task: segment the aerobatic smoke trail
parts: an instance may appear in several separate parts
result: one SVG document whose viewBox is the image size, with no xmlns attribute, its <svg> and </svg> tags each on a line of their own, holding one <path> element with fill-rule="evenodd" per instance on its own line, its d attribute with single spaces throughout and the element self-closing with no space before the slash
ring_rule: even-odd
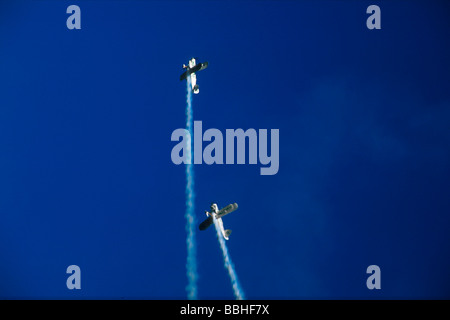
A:
<svg viewBox="0 0 450 320">
<path fill-rule="evenodd" d="M 237 300 L 245 300 L 243 291 L 240 286 L 234 266 L 229 255 L 227 247 L 224 239 L 221 232 L 220 228 L 216 219 L 213 219 L 217 235 L 223 255 L 224 261 L 224 266 L 227 270 L 231 281 L 234 294 Z"/>
<path fill-rule="evenodd" d="M 186 186 L 186 210 L 185 214 L 187 238 L 186 237 L 187 251 L 187 260 L 186 269 L 188 280 L 188 284 L 186 288 L 188 297 L 188 299 L 193 300 L 197 299 L 197 271 L 196 254 L 195 229 L 194 200 L 195 196 L 194 189 L 194 171 L 192 157 L 191 138 L 193 135 L 193 121 L 192 98 L 192 94 L 190 80 L 188 76 L 187 81 L 187 95 L 186 118 L 186 128 L 189 133 L 186 138 L 187 143 Z"/>
</svg>

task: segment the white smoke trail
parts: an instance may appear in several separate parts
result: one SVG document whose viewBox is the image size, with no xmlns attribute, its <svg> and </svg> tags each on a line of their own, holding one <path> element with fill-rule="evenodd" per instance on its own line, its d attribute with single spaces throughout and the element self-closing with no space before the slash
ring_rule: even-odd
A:
<svg viewBox="0 0 450 320">
<path fill-rule="evenodd" d="M 191 138 L 193 135 L 193 122 L 192 93 L 190 79 L 188 76 L 187 81 L 187 95 L 186 118 L 186 128 L 189 134 L 186 138 L 186 152 L 187 150 L 186 161 L 186 210 L 185 215 L 187 236 L 186 240 L 187 248 L 187 256 L 186 271 L 188 279 L 188 284 L 186 288 L 188 299 L 193 300 L 197 300 L 197 280 L 198 276 L 197 271 L 195 230 L 195 218 L 194 201 L 195 197 L 194 186 L 194 167 L 192 153 L 192 143 Z M 244 300 L 244 293 L 240 286 L 234 266 L 229 255 L 227 247 L 216 219 L 213 219 L 218 238 L 223 255 L 224 261 L 224 266 L 227 270 L 230 277 L 234 294 L 237 300 Z"/>
<path fill-rule="evenodd" d="M 186 269 L 188 280 L 188 284 L 186 288 L 188 299 L 193 300 L 197 300 L 197 271 L 196 252 L 195 229 L 194 200 L 195 196 L 194 189 L 194 171 L 192 157 L 191 137 L 193 136 L 193 121 L 192 98 L 192 93 L 191 88 L 190 79 L 188 76 L 187 81 L 187 95 L 186 118 L 186 128 L 189 133 L 186 140 L 187 142 L 186 186 L 186 210 L 185 214 L 187 238 L 186 237 L 187 251 L 187 258 Z"/>
<path fill-rule="evenodd" d="M 224 266 L 227 270 L 231 281 L 234 294 L 237 300 L 245 300 L 244 294 L 242 289 L 240 286 L 234 266 L 229 255 L 227 247 L 218 223 L 216 219 L 213 219 L 217 235 L 223 255 L 224 261 Z"/>
</svg>

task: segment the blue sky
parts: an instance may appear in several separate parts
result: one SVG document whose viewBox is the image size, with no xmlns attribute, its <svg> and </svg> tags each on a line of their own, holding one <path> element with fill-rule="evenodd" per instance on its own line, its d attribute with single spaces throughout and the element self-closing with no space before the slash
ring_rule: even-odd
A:
<svg viewBox="0 0 450 320">
<path fill-rule="evenodd" d="M 224 225 L 234 231 L 227 244 L 246 298 L 296 299 L 311 298 L 449 298 L 449 176 L 450 62 L 448 4 L 442 1 L 380 1 L 382 30 L 366 29 L 368 1 L 166 1 L 2 1 L 0 8 L 0 145 L 3 151 L 0 158 L 0 298 L 103 298 L 186 299 L 185 192 L 184 167 L 171 163 L 171 132 L 185 125 L 186 84 L 178 80 L 184 64 L 193 56 L 209 61 L 209 68 L 198 75 L 200 94 L 193 97 L 194 119 L 203 121 L 203 129 L 280 129 L 280 170 L 275 176 L 260 176 L 259 165 L 195 165 L 196 210 L 199 223 L 213 200 L 221 206 L 237 201 L 239 209 L 225 218 Z M 198 233 L 198 298 L 234 298 L 213 228 Z M 366 268 L 373 263 L 381 267 L 381 290 L 366 289 Z M 66 289 L 66 267 L 75 264 L 81 267 L 81 290 Z M 72 4 L 80 5 L 82 30 L 68 30 L 66 8 Z"/>
</svg>

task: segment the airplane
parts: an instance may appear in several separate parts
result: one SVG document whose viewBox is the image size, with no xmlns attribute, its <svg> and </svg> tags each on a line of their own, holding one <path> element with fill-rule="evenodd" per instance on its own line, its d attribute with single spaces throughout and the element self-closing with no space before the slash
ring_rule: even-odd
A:
<svg viewBox="0 0 450 320">
<path fill-rule="evenodd" d="M 222 219 L 222 217 L 236 210 L 238 207 L 237 203 L 230 204 L 218 211 L 218 207 L 216 203 L 211 204 L 211 212 L 205 211 L 205 212 L 208 217 L 207 219 L 202 222 L 199 226 L 199 229 L 203 231 L 204 230 L 208 228 L 214 222 L 213 219 L 216 219 L 217 221 L 223 236 L 226 240 L 229 240 L 229 237 L 231 233 L 231 230 L 227 229 L 228 230 L 224 230 Z"/>
<path fill-rule="evenodd" d="M 188 76 L 190 76 L 190 80 L 193 93 L 198 95 L 199 91 L 199 87 L 196 81 L 197 75 L 196 77 L 196 72 L 201 71 L 207 68 L 208 66 L 208 62 L 200 63 L 196 63 L 196 59 L 192 58 L 189 62 L 187 66 L 183 63 L 183 69 L 187 69 L 180 77 L 180 81 L 187 79 Z"/>
</svg>

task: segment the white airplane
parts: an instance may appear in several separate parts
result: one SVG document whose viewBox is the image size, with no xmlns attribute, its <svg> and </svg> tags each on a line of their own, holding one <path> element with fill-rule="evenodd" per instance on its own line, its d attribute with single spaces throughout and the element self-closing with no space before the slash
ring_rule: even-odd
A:
<svg viewBox="0 0 450 320">
<path fill-rule="evenodd" d="M 199 226 L 199 230 L 204 230 L 208 228 L 214 222 L 213 219 L 216 219 L 221 230 L 223 237 L 227 240 L 229 240 L 229 237 L 231 233 L 230 229 L 225 230 L 223 226 L 222 217 L 236 210 L 238 207 L 237 203 L 231 204 L 219 210 L 217 204 L 213 203 L 211 206 L 211 212 L 205 211 L 205 212 L 208 217 L 207 219 L 202 222 Z"/>
<path fill-rule="evenodd" d="M 183 69 L 187 69 L 180 77 L 180 81 L 183 80 L 187 79 L 188 75 L 190 78 L 191 85 L 193 93 L 198 95 L 199 91 L 199 87 L 197 83 L 196 84 L 197 80 L 196 72 L 206 69 L 208 66 L 208 62 L 200 63 L 196 63 L 196 59 L 192 58 L 189 62 L 187 67 L 184 63 L 183 65 Z"/>
</svg>

